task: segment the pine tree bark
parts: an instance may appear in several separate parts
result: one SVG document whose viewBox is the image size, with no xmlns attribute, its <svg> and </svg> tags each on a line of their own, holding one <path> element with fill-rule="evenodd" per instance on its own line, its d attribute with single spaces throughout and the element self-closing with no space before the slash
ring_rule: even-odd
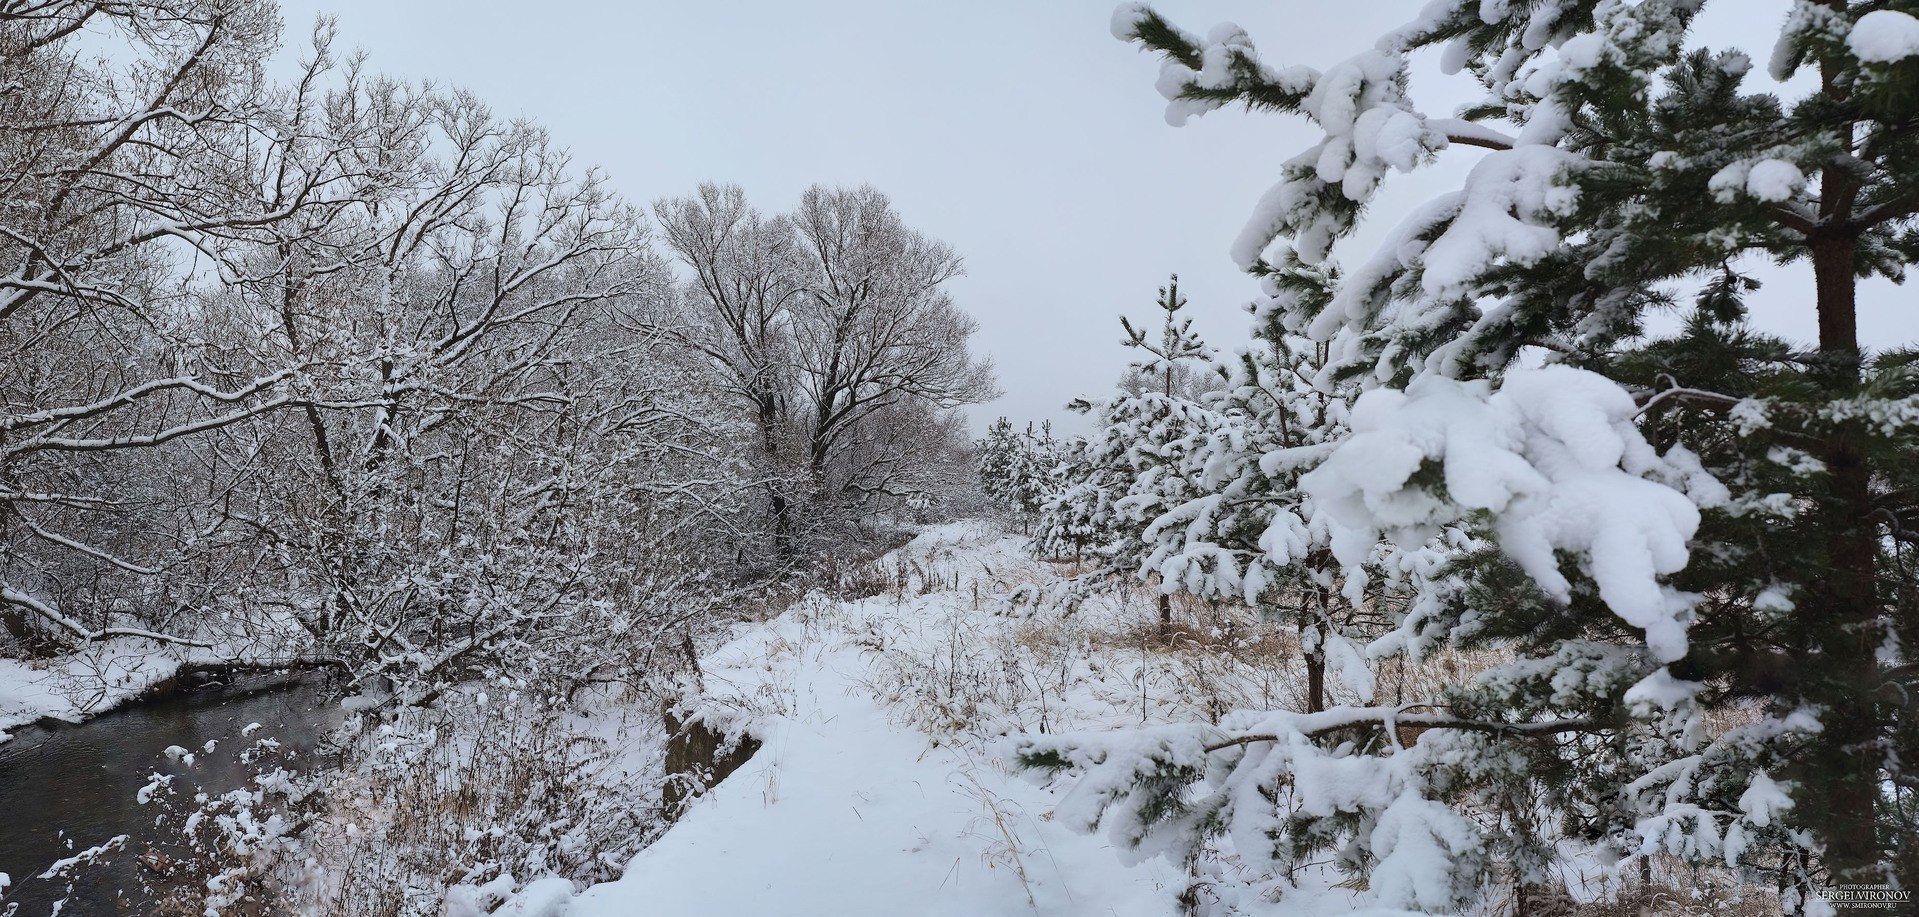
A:
<svg viewBox="0 0 1919 917">
<path fill-rule="evenodd" d="M 1316 713 L 1325 711 L 1325 658 L 1323 649 L 1317 649 L 1304 655 L 1307 678 L 1307 713 Z"/>
<path fill-rule="evenodd" d="M 1813 746 L 1806 768 L 1816 798 L 1801 801 L 1802 808 L 1824 822 L 1825 862 L 1838 880 L 1876 883 L 1885 879 L 1877 844 L 1878 758 L 1879 723 L 1872 699 L 1872 675 L 1877 669 L 1876 537 L 1869 521 L 1871 467 L 1854 436 L 1842 430 L 1831 435 L 1821 457 L 1829 471 L 1829 488 L 1819 506 L 1830 574 L 1817 585 L 1810 603 L 1813 662 L 1819 673 L 1808 686 L 1814 702 L 1825 707 L 1822 735 Z M 1861 364 L 1856 311 L 1856 236 L 1830 214 L 1810 243 L 1817 293 L 1819 360 L 1813 374 L 1829 398 L 1851 397 L 1859 388 Z M 1829 200 L 1851 196 L 1840 180 L 1823 189 Z"/>
<path fill-rule="evenodd" d="M 1308 713 L 1323 712 L 1327 706 L 1325 677 L 1326 671 L 1326 643 L 1331 629 L 1329 613 L 1335 600 L 1334 595 L 1329 589 L 1321 586 L 1315 588 L 1314 593 L 1317 603 L 1315 614 L 1319 617 L 1309 625 L 1302 624 L 1301 633 L 1302 639 L 1310 632 L 1314 634 L 1313 649 L 1305 654 Z M 1310 560 L 1322 564 L 1330 564 L 1332 557 L 1329 551 L 1316 552 Z"/>
<path fill-rule="evenodd" d="M 1878 640 L 1876 589 L 1877 539 L 1869 519 L 1871 468 L 1855 435 L 1841 428 L 1827 441 L 1821 455 L 1829 475 L 1829 489 L 1818 503 L 1829 575 L 1814 588 L 1806 625 L 1814 632 L 1810 700 L 1823 706 L 1822 731 L 1805 764 L 1815 798 L 1798 801 L 1801 808 L 1823 823 L 1824 862 L 1838 882 L 1878 882 L 1887 880 L 1878 850 L 1877 814 L 1880 730 L 1872 698 Z M 1836 163 L 1821 173 L 1817 221 L 1807 238 L 1815 279 L 1819 350 L 1813 375 L 1828 400 L 1854 396 L 1861 385 L 1862 357 L 1858 337 L 1856 291 L 1859 228 L 1851 220 L 1863 185 L 1857 173 Z M 1822 92 L 1842 112 L 1852 89 L 1830 60 L 1821 65 Z M 1832 9 L 1844 11 L 1844 0 L 1823 0 Z M 1855 123 L 1844 124 L 1846 137 L 1856 132 Z"/>
</svg>

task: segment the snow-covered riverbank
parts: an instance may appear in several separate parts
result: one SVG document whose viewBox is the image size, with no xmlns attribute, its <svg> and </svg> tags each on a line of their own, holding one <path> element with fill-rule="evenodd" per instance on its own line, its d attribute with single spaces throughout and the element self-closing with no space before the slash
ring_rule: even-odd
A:
<svg viewBox="0 0 1919 917">
<path fill-rule="evenodd" d="M 72 654 L 48 660 L 26 661 L 0 658 L 0 744 L 8 740 L 12 731 L 46 718 L 77 723 L 138 697 L 175 677 L 184 665 L 218 661 L 218 655 L 209 651 L 163 649 L 155 651 L 151 642 L 129 637 L 103 641 Z"/>
</svg>

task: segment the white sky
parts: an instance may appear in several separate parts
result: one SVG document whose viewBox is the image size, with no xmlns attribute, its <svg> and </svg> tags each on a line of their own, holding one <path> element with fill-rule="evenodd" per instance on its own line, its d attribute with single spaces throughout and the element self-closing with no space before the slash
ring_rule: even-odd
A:
<svg viewBox="0 0 1919 917">
<path fill-rule="evenodd" d="M 1071 397 L 1107 394 L 1126 362 L 1116 315 L 1150 316 L 1156 288 L 1177 271 L 1199 328 L 1216 347 L 1232 349 L 1246 340 L 1242 305 L 1257 291 L 1227 258 L 1228 246 L 1257 197 L 1278 177 L 1279 164 L 1317 139 L 1295 119 L 1227 110 L 1170 129 L 1153 85 L 1158 63 L 1109 35 L 1109 0 L 974 0 L 934 3 L 870 0 L 512 3 L 490 0 L 282 0 L 290 58 L 319 12 L 337 14 L 341 49 L 363 48 L 376 71 L 470 88 L 502 114 L 542 122 L 582 165 L 601 165 L 624 194 L 639 203 L 689 193 L 703 180 L 741 184 L 761 211 L 782 212 L 811 184 L 873 184 L 891 196 L 907 223 L 956 247 L 969 270 L 951 289 L 980 325 L 974 349 L 995 359 L 1005 397 L 970 411 L 976 430 L 997 416 L 1061 421 Z M 1379 34 L 1410 18 L 1424 0 L 1161 0 L 1155 7 L 1192 32 L 1226 19 L 1247 27 L 1269 62 L 1327 66 L 1370 45 Z M 1785 0 L 1733 0 L 1710 7 L 1701 32 L 1765 61 Z M 1809 268 L 1772 278 L 1755 309 L 1765 327 L 1803 340 L 1813 337 Z M 1374 213 L 1390 216 L 1459 178 L 1475 154 L 1463 148 L 1415 178 L 1391 177 Z M 1893 313 L 1894 288 L 1881 282 L 1862 291 L 1862 338 L 1874 347 L 1914 337 L 1909 317 Z M 1471 91 L 1427 66 L 1415 73 L 1414 96 L 1428 112 L 1443 113 Z M 1349 264 L 1366 255 L 1375 230 L 1342 255 Z"/>
</svg>

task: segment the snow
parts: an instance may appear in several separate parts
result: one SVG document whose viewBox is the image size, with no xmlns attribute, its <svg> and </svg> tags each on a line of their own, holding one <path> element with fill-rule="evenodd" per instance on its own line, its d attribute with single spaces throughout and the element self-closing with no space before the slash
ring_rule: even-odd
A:
<svg viewBox="0 0 1919 917">
<path fill-rule="evenodd" d="M 559 917 L 567 913 L 573 891 L 570 883 L 564 879 L 550 877 L 532 882 L 516 897 L 498 910 L 492 912 L 492 917 Z"/>
<path fill-rule="evenodd" d="M 1030 558 L 1024 541 L 977 522 L 933 528 L 876 565 L 881 570 L 906 572 L 906 586 L 853 602 L 812 596 L 772 621 L 748 626 L 701 662 L 709 693 L 692 712 L 742 726 L 764 743 L 755 757 L 692 805 L 680 821 L 629 863 L 622 877 L 557 901 L 552 883 L 526 887 L 495 913 L 569 917 L 735 914 L 847 917 L 909 915 L 1093 914 L 1117 917 L 1172 917 L 1186 913 L 1179 896 L 1198 880 L 1250 917 L 1314 913 L 1381 913 L 1448 900 L 1448 856 L 1473 854 L 1471 830 L 1444 806 L 1421 807 L 1413 755 L 1381 760 L 1343 756 L 1305 742 L 1247 751 L 1278 764 L 1297 759 L 1310 800 L 1392 813 L 1375 833 L 1386 854 L 1375 873 L 1382 894 L 1335 887 L 1336 872 L 1305 870 L 1284 887 L 1284 907 L 1265 898 L 1283 880 L 1232 875 L 1218 882 L 1189 875 L 1180 849 L 1134 845 L 1099 829 L 1123 822 L 1100 804 L 1124 789 L 1125 761 L 1163 755 L 1204 759 L 1205 700 L 1175 659 L 1143 655 L 1136 638 L 1116 637 L 1157 618 L 1150 595 L 1092 596 L 1067 615 L 1058 607 L 1014 615 L 1006 599 L 1022 586 L 1044 589 L 1063 580 L 1063 571 Z M 1012 756 L 1025 741 L 1069 733 L 1077 738 L 1111 737 L 1112 767 L 1049 781 L 1013 771 Z M 1228 657 L 1209 658 L 1209 690 L 1229 709 L 1274 707 L 1251 682 L 1271 676 L 1270 661 L 1248 662 L 1238 689 Z M 1342 708 L 1313 715 L 1275 714 L 1278 723 L 1323 724 L 1361 718 Z M 459 904 L 478 915 L 493 899 L 483 889 L 463 889 Z M 1243 782 L 1230 789 L 1252 799 L 1260 788 Z"/>
<path fill-rule="evenodd" d="M 811 600 L 710 655 L 702 663 L 713 706 L 734 710 L 764 744 L 757 756 L 695 804 L 661 839 L 633 859 L 621 880 L 590 887 L 564 905 L 523 912 L 548 917 L 625 917 L 631 915 L 772 914 L 827 917 L 1071 913 L 1150 917 L 1178 914 L 1184 870 L 1159 858 L 1127 866 L 1100 838 L 1078 833 L 1050 815 L 1060 794 L 1009 771 L 996 730 L 914 729 L 926 701 L 903 685 L 896 670 L 949 643 L 957 627 L 973 633 L 1010 632 L 1021 619 L 995 615 L 996 604 L 974 608 L 974 587 L 991 592 L 998 576 L 1045 576 L 1019 542 L 977 525 L 962 524 L 929 531 L 898 554 L 928 568 L 960 551 L 961 585 L 938 592 L 837 603 Z"/>
<path fill-rule="evenodd" d="M 1755 826 L 1762 828 L 1770 826 L 1780 812 L 1790 809 L 1793 804 L 1789 791 L 1791 785 L 1778 783 L 1763 773 L 1754 773 L 1747 788 L 1738 801 L 1738 807 Z"/>
<path fill-rule="evenodd" d="M 1130 41 L 1149 10 L 1147 3 L 1129 2 L 1117 5 L 1110 21 L 1110 29 L 1113 36 L 1124 41 Z"/>
<path fill-rule="evenodd" d="M 72 654 L 48 660 L 0 659 L 0 744 L 10 739 L 9 731 L 47 718 L 76 723 L 140 695 L 176 674 L 184 663 L 215 659 L 217 654 L 207 650 L 156 649 L 150 641 L 129 637 L 118 637 L 100 641 Z"/>
<path fill-rule="evenodd" d="M 1569 75 L 1578 75 L 1603 63 L 1612 63 L 1609 58 L 1617 54 L 1617 49 L 1606 42 L 1603 36 L 1592 33 L 1585 33 L 1568 40 L 1559 48 L 1559 59 Z"/>
<path fill-rule="evenodd" d="M 1708 188 L 1720 203 L 1731 203 L 1742 194 L 1763 202 L 1776 203 L 1791 200 L 1805 188 L 1806 180 L 1804 173 L 1794 164 L 1780 159 L 1767 158 L 1756 161 L 1735 162 L 1721 169 L 1708 181 Z"/>
<path fill-rule="evenodd" d="M 1456 296 L 1501 258 L 1528 265 L 1557 249 L 1560 234 L 1547 224 L 1553 218 L 1570 214 L 1576 204 L 1576 190 L 1560 181 L 1565 172 L 1580 166 L 1578 157 L 1550 146 L 1532 144 L 1515 149 L 1487 154 L 1469 173 L 1457 217 L 1424 253 L 1422 287 L 1434 299 Z"/>
<path fill-rule="evenodd" d="M 1239 879 L 1279 906 L 1227 913 L 1286 915 L 1321 913 L 1403 914 L 1411 910 L 1453 912 L 1474 894 L 1473 879 L 1459 880 L 1485 861 L 1482 833 L 1466 818 L 1433 798 L 1424 775 L 1436 759 L 1449 755 L 1447 740 L 1436 736 L 1386 757 L 1352 754 L 1349 742 L 1328 750 L 1308 736 L 1379 719 L 1380 709 L 1338 707 L 1317 713 L 1239 711 L 1221 718 L 1218 726 L 1194 725 L 1117 732 L 1030 736 L 1021 741 L 1023 752 L 1062 756 L 1084 772 L 1059 810 L 1060 817 L 1090 828 L 1094 813 L 1105 811 L 1096 824 L 1124 850 L 1183 857 L 1186 833 L 1202 820 L 1224 819 L 1233 842 L 1233 857 L 1260 880 Z M 1323 818 L 1343 813 L 1357 815 L 1366 850 L 1347 848 L 1348 855 L 1373 858 L 1369 892 L 1358 896 L 1314 885 L 1316 868 L 1286 863 L 1284 851 L 1295 839 L 1282 813 L 1294 811 Z M 1181 796 L 1185 809 L 1169 814 L 1139 794 L 1138 774 L 1180 772 L 1197 775 L 1196 785 Z"/>
<path fill-rule="evenodd" d="M 1209 89 L 1230 89 L 1238 79 L 1233 69 L 1236 62 L 1256 60 L 1250 38 L 1244 30 L 1232 23 L 1221 23 L 1203 37 L 1183 32 L 1179 33 L 1181 40 L 1198 49 L 1200 67 L 1196 70 L 1170 58 L 1163 63 L 1155 85 L 1157 90 L 1167 101 L 1165 116 L 1168 125 L 1182 126 L 1192 117 L 1215 111 L 1225 103 L 1215 99 L 1182 98 L 1186 87 L 1191 85 Z M 1261 76 L 1268 82 L 1279 86 L 1289 93 L 1306 93 L 1312 89 L 1319 73 L 1309 68 L 1293 67 L 1277 70 L 1261 66 Z M 1110 24 L 1112 34 L 1122 40 L 1131 41 L 1150 12 L 1145 4 L 1128 3 L 1117 7 Z"/>
<path fill-rule="evenodd" d="M 1302 478 L 1302 487 L 1325 507 L 1335 525 L 1333 552 L 1349 570 L 1348 589 L 1356 592 L 1366 583 L 1361 568 L 1383 536 L 1410 550 L 1471 511 L 1484 510 L 1495 518 L 1499 547 L 1546 592 L 1562 603 L 1571 599 L 1571 583 L 1559 566 L 1558 552 L 1573 552 L 1613 613 L 1646 633 L 1647 645 L 1661 662 L 1684 656 L 1691 599 L 1660 583 L 1659 577 L 1681 571 L 1689 558 L 1687 544 L 1700 523 L 1699 507 L 1724 501 L 1725 489 L 1699 472 L 1680 449 L 1659 457 L 1632 423 L 1638 409 L 1627 392 L 1598 374 L 1562 366 L 1510 372 L 1498 392 L 1482 381 L 1461 382 L 1436 376 L 1419 377 L 1407 390 L 1376 389 L 1360 397 L 1353 411 L 1353 435 L 1322 465 Z M 1447 498 L 1413 481 L 1426 468 L 1437 469 Z"/>
<path fill-rule="evenodd" d="M 1757 611 L 1780 612 L 1790 612 L 1796 607 L 1796 603 L 1791 599 L 1789 594 L 1784 588 L 1775 586 L 1761 591 L 1753 600 L 1753 609 Z"/>
<path fill-rule="evenodd" d="M 1854 24 L 1846 39 L 1847 48 L 1863 63 L 1893 63 L 1919 55 L 1919 19 L 1907 13 L 1891 10 L 1875 10 L 1864 15 Z"/>
<path fill-rule="evenodd" d="M 1462 189 L 1437 195 L 1403 216 L 1374 253 L 1341 283 L 1332 303 L 1309 321 L 1304 333 L 1316 341 L 1331 342 L 1338 353 L 1385 328 L 1421 333 L 1442 321 L 1459 298 L 1470 294 L 1487 271 L 1501 264 L 1530 265 L 1558 250 L 1562 240 L 1556 224 L 1575 211 L 1578 191 L 1568 177 L 1588 165 L 1582 158 L 1552 145 L 1558 138 L 1543 114 L 1534 118 L 1519 138 L 1455 120 L 1420 120 L 1426 150 L 1445 146 L 1448 133 L 1510 147 L 1485 153 L 1474 163 Z M 1341 225 L 1319 203 L 1315 187 L 1298 181 L 1284 183 L 1268 193 L 1237 242 L 1232 255 L 1243 265 L 1279 232 L 1290 229 L 1297 233 L 1301 260 L 1311 263 L 1322 259 Z M 1390 163 L 1375 146 L 1366 181 L 1376 185 Z M 1399 277 L 1412 269 L 1420 271 L 1418 295 L 1409 296 Z M 1380 375 L 1392 375 L 1391 355 L 1380 356 Z M 1447 359 L 1444 348 L 1433 358 L 1441 364 Z M 1373 110 L 1399 110 L 1383 103 Z"/>
<path fill-rule="evenodd" d="M 285 656 L 229 645 L 156 645 L 153 641 L 135 636 L 114 636 L 88 643 L 68 653 L 48 659 L 28 660 L 0 658 L 0 744 L 11 740 L 11 731 L 44 719 L 77 723 L 138 698 L 177 676 L 184 667 L 198 664 L 239 663 L 269 665 L 285 660 Z"/>
<path fill-rule="evenodd" d="M 1291 68 L 1266 74 L 1287 92 L 1300 94 L 1299 111 L 1325 130 L 1324 140 L 1285 163 L 1286 179 L 1266 192 L 1231 247 L 1231 255 L 1242 268 L 1253 266 L 1275 240 L 1289 235 L 1305 263 L 1318 263 L 1326 257 L 1334 239 L 1351 228 L 1352 216 L 1322 207 L 1322 195 L 1335 185 L 1341 198 L 1359 204 L 1369 202 L 1388 171 L 1410 171 L 1448 142 L 1445 134 L 1409 105 L 1404 95 L 1405 55 L 1374 48 L 1342 62 L 1321 74 L 1306 68 Z M 1169 98 L 1168 120 L 1178 124 L 1199 105 L 1217 108 L 1218 102 L 1179 99 L 1174 92 L 1189 79 L 1210 87 L 1227 85 L 1169 63 L 1163 67 L 1160 91 Z M 1242 33 L 1236 33 L 1231 48 L 1250 47 Z"/>
<path fill-rule="evenodd" d="M 1178 877 L 1164 862 L 1126 869 L 1102 845 L 1037 818 L 1052 806 L 1048 793 L 1013 779 L 977 749 L 930 748 L 926 737 L 892 726 L 886 712 L 833 673 L 850 659 L 825 659 L 796 686 L 803 705 L 769 735 L 764 756 L 724 783 L 666 836 L 635 859 L 622 880 L 590 889 L 577 900 L 567 917 L 624 916 L 643 903 L 645 912 L 662 915 L 703 913 L 857 915 L 1018 913 L 1028 908 L 1019 870 L 1042 912 L 1085 912 L 1142 915 L 1173 913 L 1166 887 Z"/>
<path fill-rule="evenodd" d="M 136 792 L 136 802 L 143 806 L 150 803 L 155 793 L 170 785 L 175 777 L 157 772 L 149 775 L 149 782 Z M 168 757 L 178 760 L 180 756 L 173 755 L 174 748 L 168 748 Z M 190 754 L 185 762 L 190 766 L 192 762 Z"/>
<path fill-rule="evenodd" d="M 1630 705 L 1640 705 L 1663 709 L 1675 709 L 1691 702 L 1704 686 L 1700 683 L 1674 678 L 1668 669 L 1661 668 L 1636 684 L 1625 693 L 1624 700 Z"/>
<path fill-rule="evenodd" d="M 1447 76 L 1455 75 L 1461 72 L 1470 60 L 1472 53 L 1470 37 L 1462 36 L 1448 43 L 1442 53 L 1440 71 Z"/>
<path fill-rule="evenodd" d="M 1373 832 L 1372 843 L 1383 859 L 1375 880 L 1379 898 L 1390 906 L 1432 913 L 1448 911 L 1456 898 L 1448 865 L 1475 852 L 1480 843 L 1456 815 L 1442 803 L 1408 793 L 1399 797 L 1385 808 Z"/>
<path fill-rule="evenodd" d="M 338 704 L 342 711 L 350 715 L 378 708 L 383 704 L 386 698 L 382 695 L 375 693 L 361 693 L 341 698 Z"/>
<path fill-rule="evenodd" d="M 1327 668 L 1351 694 L 1363 701 L 1372 701 L 1375 689 L 1375 675 L 1360 649 L 1340 633 L 1330 633 L 1325 638 Z"/>
</svg>

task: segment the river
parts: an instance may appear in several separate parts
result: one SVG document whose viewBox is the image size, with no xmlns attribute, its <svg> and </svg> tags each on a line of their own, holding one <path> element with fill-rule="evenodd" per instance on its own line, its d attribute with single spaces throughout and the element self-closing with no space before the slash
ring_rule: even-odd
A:
<svg viewBox="0 0 1919 917">
<path fill-rule="evenodd" d="M 139 861 L 149 850 L 176 857 L 180 850 L 155 823 L 162 804 L 141 805 L 135 798 L 154 772 L 173 774 L 176 798 L 190 799 L 196 790 L 217 794 L 242 786 L 250 776 L 234 752 L 260 738 L 273 737 L 294 753 L 291 766 L 314 762 L 316 741 L 339 721 L 339 707 L 328 700 L 323 676 L 309 675 L 243 676 L 233 684 L 184 690 L 161 699 L 132 703 L 80 724 L 25 728 L 0 747 L 0 873 L 9 873 L 13 884 L 0 895 L 0 916 L 37 917 L 54 913 L 56 902 L 65 901 L 60 917 L 150 913 L 152 897 L 147 885 L 164 879 Z M 76 873 L 73 882 L 38 878 L 51 864 L 120 835 L 128 835 L 124 850 Z M 195 753 L 192 765 L 165 754 L 174 746 Z M 261 727 L 242 739 L 241 730 L 256 722 Z M 209 740 L 218 743 L 212 753 L 204 751 Z"/>
</svg>

